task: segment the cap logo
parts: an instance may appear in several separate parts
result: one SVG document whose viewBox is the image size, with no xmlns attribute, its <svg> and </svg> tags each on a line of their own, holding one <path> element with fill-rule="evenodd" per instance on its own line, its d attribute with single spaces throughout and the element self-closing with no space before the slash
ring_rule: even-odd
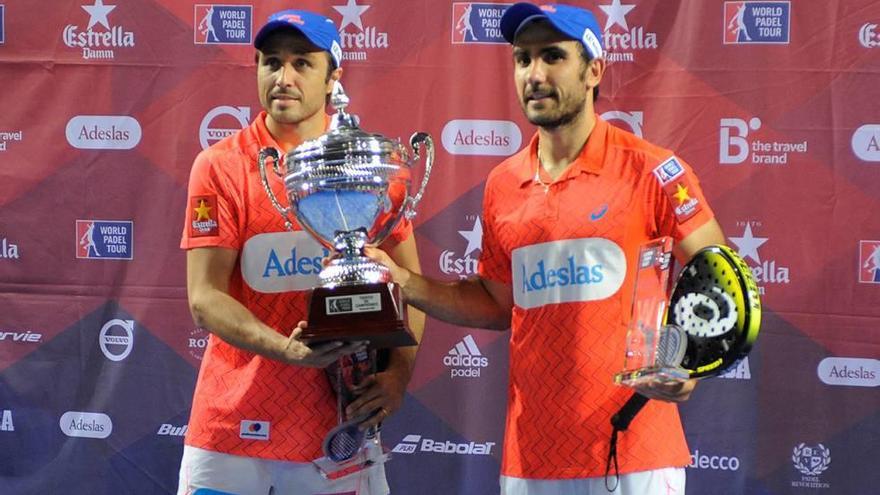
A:
<svg viewBox="0 0 880 495">
<path fill-rule="evenodd" d="M 336 63 L 337 67 L 341 65 L 341 63 L 343 56 L 342 49 L 339 43 L 335 39 L 332 43 L 331 49 L 330 51 Z"/>
<path fill-rule="evenodd" d="M 601 44 L 595 34 L 588 28 L 586 28 L 582 36 L 582 41 L 585 46 L 590 53 L 593 58 L 601 57 L 603 53 Z"/>
<path fill-rule="evenodd" d="M 292 24 L 295 23 L 300 25 L 304 25 L 305 23 L 299 15 L 285 14 L 286 15 L 278 16 L 278 20 L 284 21 Z"/>
<path fill-rule="evenodd" d="M 556 13 L 556 9 L 555 6 L 551 5 L 543 5 L 539 7 L 541 10 L 552 13 Z"/>
</svg>

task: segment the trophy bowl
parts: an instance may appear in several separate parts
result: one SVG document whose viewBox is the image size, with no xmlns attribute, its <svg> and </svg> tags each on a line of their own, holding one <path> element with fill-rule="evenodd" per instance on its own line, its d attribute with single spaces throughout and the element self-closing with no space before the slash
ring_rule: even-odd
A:
<svg viewBox="0 0 880 495">
<path fill-rule="evenodd" d="M 358 117 L 345 113 L 348 98 L 337 81 L 331 100 L 336 110 L 327 133 L 315 139 L 304 142 L 286 155 L 282 174 L 278 151 L 268 147 L 261 152 L 259 165 L 264 187 L 272 202 L 292 229 L 289 214 L 322 245 L 335 253 L 319 274 L 319 284 L 313 291 L 309 308 L 309 325 L 300 338 L 306 342 L 368 340 L 371 346 L 380 348 L 416 344 L 416 340 L 403 322 L 403 306 L 397 289 L 391 283 L 390 270 L 363 255 L 363 247 L 380 245 L 404 217 L 411 219 L 427 185 L 434 158 L 433 141 L 427 133 L 417 132 L 410 139 L 411 152 L 399 141 L 363 131 L 358 125 Z M 265 169 L 268 159 L 272 159 L 275 173 L 282 177 L 290 206 L 282 207 L 269 187 Z M 418 194 L 410 195 L 413 165 L 422 153 L 425 157 L 425 172 Z"/>
</svg>

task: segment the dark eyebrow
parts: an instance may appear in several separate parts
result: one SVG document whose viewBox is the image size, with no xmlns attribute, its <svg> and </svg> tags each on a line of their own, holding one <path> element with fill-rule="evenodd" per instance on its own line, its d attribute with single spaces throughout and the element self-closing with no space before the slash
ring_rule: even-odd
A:
<svg viewBox="0 0 880 495">
<path fill-rule="evenodd" d="M 539 56 L 549 55 L 562 56 L 567 56 L 567 52 L 563 49 L 559 47 L 554 45 L 550 45 L 540 49 Z M 513 56 L 516 57 L 524 55 L 528 55 L 529 50 L 519 47 L 515 47 L 513 51 Z"/>
</svg>

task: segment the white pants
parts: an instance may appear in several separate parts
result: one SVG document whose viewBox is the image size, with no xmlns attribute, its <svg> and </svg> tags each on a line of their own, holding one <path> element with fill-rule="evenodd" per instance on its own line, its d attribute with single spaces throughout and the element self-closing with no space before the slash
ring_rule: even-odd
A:
<svg viewBox="0 0 880 495">
<path fill-rule="evenodd" d="M 233 495 L 389 495 L 389 489 L 385 477 L 384 464 L 378 464 L 365 469 L 358 476 L 334 481 L 326 480 L 313 464 L 271 460 L 220 453 L 184 445 L 177 495 L 191 495 L 201 487 Z"/>
<path fill-rule="evenodd" d="M 550 480 L 520 478 L 504 476 L 500 476 L 501 495 L 685 495 L 685 468 L 664 468 L 655 470 L 625 474 L 620 476 L 616 489 L 612 493 L 607 490 L 604 477 L 583 478 Z M 613 478 L 609 478 L 609 485 L 613 486 L 614 482 Z"/>
</svg>

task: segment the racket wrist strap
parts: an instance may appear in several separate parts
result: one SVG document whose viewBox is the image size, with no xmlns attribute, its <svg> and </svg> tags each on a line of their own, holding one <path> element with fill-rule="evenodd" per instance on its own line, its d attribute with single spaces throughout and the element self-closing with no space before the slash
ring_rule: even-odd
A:
<svg viewBox="0 0 880 495">
<path fill-rule="evenodd" d="M 611 419 L 612 431 L 609 444 L 609 453 L 606 461 L 605 478 L 605 487 L 609 492 L 613 492 L 617 488 L 619 481 L 619 472 L 617 450 L 617 441 L 619 433 L 627 430 L 631 422 L 648 401 L 647 397 L 638 393 L 634 393 L 621 408 Z M 611 470 L 613 463 L 613 485 L 609 476 Z"/>
</svg>

